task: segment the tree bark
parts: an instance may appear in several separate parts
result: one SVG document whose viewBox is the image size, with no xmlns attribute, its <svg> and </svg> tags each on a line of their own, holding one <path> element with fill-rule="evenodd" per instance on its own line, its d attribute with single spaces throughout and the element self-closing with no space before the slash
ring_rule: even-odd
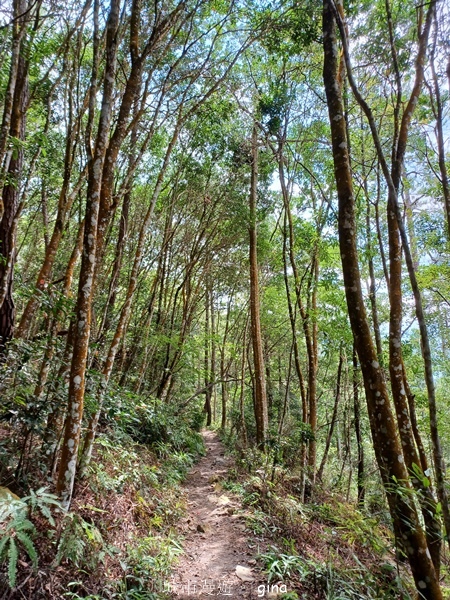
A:
<svg viewBox="0 0 450 600">
<path fill-rule="evenodd" d="M 339 27 L 343 46 L 343 54 L 347 70 L 347 76 L 355 98 L 363 110 L 368 121 L 379 161 L 388 189 L 390 204 L 394 212 L 403 248 L 407 268 L 415 303 L 416 315 L 419 327 L 428 399 L 430 426 L 433 454 L 433 459 L 436 475 L 436 485 L 438 497 L 442 508 L 443 519 L 446 531 L 446 539 L 450 546 L 450 509 L 445 480 L 446 468 L 440 440 L 437 413 L 436 396 L 430 343 L 422 297 L 415 271 L 413 259 L 398 199 L 396 184 L 387 163 L 373 114 L 371 109 L 360 93 L 353 76 L 346 33 L 342 15 L 334 9 L 334 14 Z M 428 42 L 429 33 L 435 9 L 436 1 L 432 0 L 428 5 L 424 26 L 419 28 L 419 44 L 415 63 L 416 69 L 416 74 L 411 93 L 400 123 L 393 156 L 398 174 L 403 163 L 407 145 L 409 128 L 414 110 L 418 103 L 424 76 L 424 66 Z M 421 23 L 423 7 L 421 4 Z"/>
<path fill-rule="evenodd" d="M 212 425 L 212 414 L 211 399 L 212 397 L 210 367 L 210 346 L 211 324 L 210 306 L 208 276 L 207 279 L 205 293 L 205 314 L 204 337 L 204 372 L 205 394 L 205 401 L 204 410 L 207 416 L 206 423 L 207 428 Z"/>
<path fill-rule="evenodd" d="M 177 124 L 166 152 L 165 158 L 157 179 L 148 208 L 139 231 L 139 236 L 128 285 L 125 301 L 122 307 L 112 341 L 102 369 L 102 377 L 97 396 L 97 409 L 89 421 L 87 431 L 85 436 L 80 467 L 84 473 L 90 461 L 98 423 L 103 406 L 104 398 L 111 375 L 119 346 L 125 334 L 131 311 L 132 303 L 137 286 L 139 273 L 141 268 L 147 231 L 155 209 L 156 203 L 159 197 L 171 155 L 175 146 L 178 137 L 180 124 Z"/>
<path fill-rule="evenodd" d="M 414 504 L 410 496 L 397 488 L 409 489 L 408 475 L 402 450 L 398 441 L 396 428 L 386 384 L 373 342 L 366 313 L 362 291 L 356 240 L 355 206 L 340 81 L 338 77 L 339 55 L 336 34 L 334 7 L 330 0 L 324 0 L 323 21 L 324 65 L 323 73 L 330 123 L 336 184 L 339 202 L 339 240 L 346 297 L 351 325 L 363 376 L 375 454 L 381 473 L 395 527 L 406 550 L 417 589 L 425 599 L 441 600 L 442 594 L 439 583 Z"/>
<path fill-rule="evenodd" d="M 19 200 L 20 186 L 23 164 L 23 143 L 25 139 L 26 117 L 28 102 L 28 61 L 25 57 L 22 30 L 25 26 L 24 17 L 19 17 L 14 27 L 15 34 L 13 43 L 14 47 L 18 42 L 18 50 L 17 65 L 12 64 L 10 76 L 14 78 L 13 101 L 9 117 L 6 113 L 10 109 L 5 105 L 3 128 L 9 123 L 8 134 L 18 145 L 12 150 L 8 165 L 5 172 L 6 182 L 0 190 L 1 203 L 0 230 L 0 355 L 5 352 L 5 346 L 13 337 L 15 317 L 15 307 L 12 293 L 13 289 L 14 268 L 16 252 L 16 240 L 17 222 L 20 213 Z M 20 1 L 15 4 L 15 17 L 23 14 L 27 3 Z M 16 72 L 12 73 L 13 68 Z"/>
<path fill-rule="evenodd" d="M 438 78 L 435 67 L 435 55 L 437 44 L 437 39 L 438 27 L 437 16 L 435 13 L 434 18 L 434 37 L 430 59 L 430 63 L 432 80 L 432 87 L 429 85 L 431 103 L 436 123 L 435 127 L 437 142 L 438 159 L 444 204 L 444 208 L 447 224 L 447 235 L 450 240 L 450 186 L 447 169 L 445 146 L 443 105 L 441 95 Z M 450 59 L 449 57 L 448 68 L 450 74 Z"/>
<path fill-rule="evenodd" d="M 283 149 L 280 141 L 277 154 L 278 162 L 278 169 L 285 213 L 285 221 L 283 243 L 284 277 L 288 303 L 289 315 L 293 337 L 296 372 L 299 380 L 302 403 L 302 422 L 309 425 L 311 433 L 307 448 L 306 443 L 302 445 L 300 461 L 302 466 L 302 477 L 301 494 L 303 498 L 305 485 L 305 467 L 308 460 L 309 479 L 314 484 L 316 460 L 316 441 L 315 437 L 317 426 L 316 385 L 317 363 L 317 326 L 315 322 L 311 324 L 310 311 L 305 310 L 301 295 L 301 283 L 295 256 L 295 243 L 294 226 L 288 190 L 283 167 Z M 307 353 L 308 366 L 306 387 L 300 363 L 296 329 L 296 319 L 290 298 L 286 259 L 287 237 L 286 227 L 288 228 L 289 236 L 289 258 L 294 277 L 294 283 L 296 302 L 301 317 Z M 311 267 L 311 273 L 308 288 L 308 294 L 313 284 L 312 300 L 307 302 L 314 307 L 316 303 L 317 288 L 315 278 L 318 273 L 318 265 L 315 261 L 315 251 L 314 249 Z"/>
<path fill-rule="evenodd" d="M 12 37 L 10 67 L 7 87 L 4 95 L 2 121 L 0 131 L 0 222 L 3 218 L 4 206 L 3 196 L 2 192 L 7 173 L 9 169 L 8 161 L 5 161 L 8 154 L 7 148 L 8 144 L 8 140 L 11 134 L 14 106 L 17 111 L 17 102 L 20 96 L 16 93 L 16 85 L 21 85 L 20 80 L 24 75 L 19 73 L 23 66 L 23 54 L 22 56 L 23 48 L 22 42 L 26 31 L 27 20 L 24 16 L 27 6 L 26 0 L 13 0 L 13 14 Z"/>
<path fill-rule="evenodd" d="M 359 392 L 359 383 L 358 379 L 359 369 L 356 349 L 353 343 L 353 372 L 352 370 L 353 388 L 354 416 L 355 433 L 357 444 L 358 459 L 357 476 L 357 491 L 358 505 L 364 508 L 365 494 L 365 478 L 364 455 L 364 447 L 361 429 L 360 407 Z"/>
<path fill-rule="evenodd" d="M 254 370 L 254 380 L 255 384 L 254 395 L 255 400 L 256 444 L 264 450 L 268 432 L 268 414 L 263 347 L 260 318 L 260 300 L 257 247 L 257 195 L 258 173 L 258 144 L 257 127 L 254 123 L 252 135 L 252 149 L 251 184 L 249 200 L 250 217 L 249 230 L 250 272 L 250 302 L 251 324 Z"/>
<path fill-rule="evenodd" d="M 85 227 L 81 268 L 76 309 L 76 321 L 69 387 L 68 407 L 57 486 L 57 491 L 61 498 L 62 504 L 67 510 L 70 506 L 75 478 L 83 410 L 86 366 L 91 326 L 91 316 L 93 281 L 95 271 L 97 230 L 99 203 L 102 182 L 101 178 L 108 143 L 112 113 L 118 45 L 118 31 L 120 15 L 120 0 L 112 0 L 107 22 L 106 45 L 106 61 L 104 79 L 102 105 L 93 157 L 88 166 L 89 170 L 85 215 Z"/>
<path fill-rule="evenodd" d="M 221 429 L 225 431 L 227 420 L 228 389 L 228 385 L 226 379 L 228 372 L 225 359 L 230 321 L 232 295 L 230 295 L 227 305 L 225 328 L 223 336 L 222 343 L 220 350 L 220 362 L 221 386 Z"/>
<path fill-rule="evenodd" d="M 322 482 L 323 473 L 328 455 L 334 430 L 336 424 L 341 392 L 341 381 L 343 362 L 344 355 L 342 345 L 341 346 L 339 356 L 339 361 L 336 382 L 336 389 L 335 398 L 332 416 L 326 440 L 324 452 L 317 474 L 317 479 Z"/>
<path fill-rule="evenodd" d="M 35 290 L 29 299 L 23 312 L 15 334 L 17 338 L 27 338 L 36 311 L 39 307 L 41 294 L 47 289 L 51 275 L 52 270 L 58 248 L 63 235 L 66 216 L 70 210 L 73 202 L 80 191 L 87 173 L 87 169 L 84 169 L 79 178 L 71 193 L 67 197 L 67 189 L 64 183 L 61 191 L 56 220 L 52 235 L 47 246 L 43 263 L 38 275 L 35 286 Z"/>
</svg>

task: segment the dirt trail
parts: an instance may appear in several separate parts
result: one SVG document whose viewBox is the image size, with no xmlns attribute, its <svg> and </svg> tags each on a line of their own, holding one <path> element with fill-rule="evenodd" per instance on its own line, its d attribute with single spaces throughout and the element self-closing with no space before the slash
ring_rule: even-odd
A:
<svg viewBox="0 0 450 600">
<path fill-rule="evenodd" d="M 260 551 L 259 542 L 245 526 L 245 518 L 238 512 L 241 508 L 239 502 L 225 490 L 221 489 L 217 482 L 227 471 L 232 464 L 232 460 L 224 456 L 224 448 L 216 433 L 206 430 L 203 434 L 207 453 L 195 466 L 188 477 L 183 487 L 188 503 L 187 515 L 181 526 L 185 540 L 183 545 L 185 552 L 175 570 L 172 581 L 172 598 L 182 600 L 200 597 L 232 598 L 236 600 L 244 600 L 261 597 L 258 593 L 258 587 L 266 582 L 264 576 L 256 570 L 254 556 Z"/>
</svg>

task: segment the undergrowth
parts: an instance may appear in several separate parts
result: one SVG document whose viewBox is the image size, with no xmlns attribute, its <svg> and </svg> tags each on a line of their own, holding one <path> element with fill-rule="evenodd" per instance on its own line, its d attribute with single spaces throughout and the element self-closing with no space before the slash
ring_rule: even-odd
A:
<svg viewBox="0 0 450 600">
<path fill-rule="evenodd" d="M 397 599 L 410 600 L 414 597 L 412 582 L 405 568 L 396 562 L 393 550 L 393 539 L 390 530 L 383 522 L 344 499 L 341 495 L 317 490 L 308 503 L 302 502 L 290 480 L 291 469 L 287 469 L 281 460 L 277 460 L 276 469 L 270 452 L 263 454 L 254 449 L 249 450 L 237 449 L 236 440 L 229 438 L 224 440 L 235 455 L 237 468 L 229 472 L 228 477 L 222 484 L 224 488 L 240 496 L 245 509 L 246 523 L 255 535 L 262 536 L 269 542 L 268 548 L 259 555 L 259 560 L 267 576 L 268 584 L 282 582 L 287 584 L 292 597 L 311 600 L 392 600 Z"/>
<path fill-rule="evenodd" d="M 63 511 L 55 497 L 45 487 L 20 499 L 12 495 L 0 502 L 0 594 L 2 598 L 70 599 L 161 600 L 167 597 L 164 584 L 174 563 L 181 552 L 182 541 L 176 533 L 176 527 L 184 512 L 184 501 L 180 493 L 179 485 L 198 456 L 204 453 L 203 440 L 197 430 L 200 420 L 195 410 L 183 418 L 170 414 L 170 408 L 154 401 L 146 404 L 139 398 L 139 419 L 137 423 L 129 404 L 138 402 L 136 397 L 129 397 L 110 407 L 95 445 L 94 455 L 88 469 L 88 476 L 77 482 L 70 513 Z M 33 473 L 27 473 L 27 481 L 33 481 Z"/>
</svg>

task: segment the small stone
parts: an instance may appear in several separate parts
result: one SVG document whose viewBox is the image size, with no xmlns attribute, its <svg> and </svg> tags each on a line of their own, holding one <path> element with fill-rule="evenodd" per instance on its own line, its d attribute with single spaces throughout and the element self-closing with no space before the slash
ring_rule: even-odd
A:
<svg viewBox="0 0 450 600">
<path fill-rule="evenodd" d="M 236 568 L 236 576 L 243 581 L 254 581 L 255 579 L 250 568 L 239 565 L 237 565 Z"/>
</svg>

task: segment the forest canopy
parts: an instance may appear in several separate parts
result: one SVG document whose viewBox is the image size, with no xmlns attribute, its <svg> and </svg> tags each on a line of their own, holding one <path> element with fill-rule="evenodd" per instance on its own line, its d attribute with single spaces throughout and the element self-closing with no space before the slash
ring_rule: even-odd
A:
<svg viewBox="0 0 450 600">
<path fill-rule="evenodd" d="M 52 0 L 9 0 L 0 7 L 0 481 L 7 498 L 41 498 L 45 519 L 58 509 L 53 555 L 64 556 L 60 540 L 81 516 L 77 496 L 99 479 L 99 458 L 112 440 L 168 460 L 172 452 L 195 456 L 202 448 L 196 430 L 215 426 L 249 469 L 265 468 L 273 485 L 282 472 L 282 485 L 301 505 L 314 504 L 326 492 L 336 492 L 363 514 L 374 515 L 390 530 L 399 560 L 408 564 L 419 598 L 446 598 L 450 523 L 448 464 L 450 457 L 449 401 L 450 233 L 449 141 L 450 17 L 445 0 L 418 3 L 396 0 L 261 2 L 234 0 L 87 0 L 82 4 Z M 12 594 L 21 576 L 17 556 L 37 564 L 35 521 L 9 509 L 0 515 L 0 572 Z M 184 474 L 190 460 L 178 464 Z"/>
</svg>

